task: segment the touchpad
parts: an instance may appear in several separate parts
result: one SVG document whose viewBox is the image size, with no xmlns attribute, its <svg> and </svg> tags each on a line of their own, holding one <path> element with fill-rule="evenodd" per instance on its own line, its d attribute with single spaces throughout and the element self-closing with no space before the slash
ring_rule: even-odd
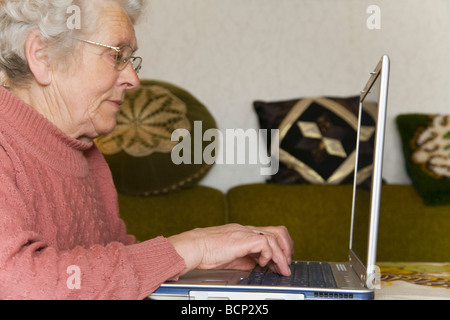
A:
<svg viewBox="0 0 450 320">
<path fill-rule="evenodd" d="M 223 285 L 236 284 L 243 278 L 247 277 L 250 273 L 247 271 L 225 270 L 194 270 L 181 277 L 177 282 L 181 284 L 198 284 L 219 285 Z"/>
</svg>

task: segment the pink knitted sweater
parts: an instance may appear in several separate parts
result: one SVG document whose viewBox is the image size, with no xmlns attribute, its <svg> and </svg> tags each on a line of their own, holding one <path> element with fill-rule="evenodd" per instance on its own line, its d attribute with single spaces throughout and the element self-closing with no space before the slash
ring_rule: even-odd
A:
<svg viewBox="0 0 450 320">
<path fill-rule="evenodd" d="M 84 143 L 69 137 L 28 105 L 5 89 L 0 86 L 0 299 L 142 299 L 156 289 L 162 282 L 177 275 L 185 266 L 184 262 L 167 239 L 160 237 L 137 244 L 135 238 L 126 234 L 126 228 L 119 216 L 117 195 L 109 169 L 102 155 L 93 143 Z"/>
</svg>

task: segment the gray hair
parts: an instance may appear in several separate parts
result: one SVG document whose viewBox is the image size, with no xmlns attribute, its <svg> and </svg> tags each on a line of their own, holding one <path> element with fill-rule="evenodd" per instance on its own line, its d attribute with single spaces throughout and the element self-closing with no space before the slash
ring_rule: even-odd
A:
<svg viewBox="0 0 450 320">
<path fill-rule="evenodd" d="M 47 42 L 52 49 L 49 53 L 53 58 L 62 59 L 70 54 L 76 46 L 74 38 L 77 34 L 83 32 L 75 28 L 68 28 L 68 20 L 71 14 L 70 7 L 74 5 L 83 8 L 87 1 L 92 3 L 93 0 L 0 0 L 0 85 L 4 85 L 8 82 L 15 85 L 23 85 L 27 80 L 31 78 L 31 72 L 25 54 L 25 42 L 30 33 L 39 30 L 42 40 Z M 144 0 L 100 0 L 101 3 L 112 2 L 119 4 L 129 16 L 133 24 L 137 22 L 144 5 Z"/>
</svg>

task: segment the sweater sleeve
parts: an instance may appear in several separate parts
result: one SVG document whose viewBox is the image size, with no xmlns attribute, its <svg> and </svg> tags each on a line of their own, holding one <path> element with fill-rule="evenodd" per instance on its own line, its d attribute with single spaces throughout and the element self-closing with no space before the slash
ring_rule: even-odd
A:
<svg viewBox="0 0 450 320">
<path fill-rule="evenodd" d="M 143 299 L 152 292 L 162 283 L 180 273 L 185 267 L 184 262 L 167 239 L 160 237 L 140 243 L 128 245 L 121 242 L 112 242 L 104 246 L 95 245 L 90 248 L 77 247 L 70 250 L 59 250 L 53 243 L 47 243 L 33 226 L 36 215 L 26 200 L 28 192 L 32 191 L 25 180 L 15 170 L 7 151 L 0 147 L 0 299 Z"/>
</svg>

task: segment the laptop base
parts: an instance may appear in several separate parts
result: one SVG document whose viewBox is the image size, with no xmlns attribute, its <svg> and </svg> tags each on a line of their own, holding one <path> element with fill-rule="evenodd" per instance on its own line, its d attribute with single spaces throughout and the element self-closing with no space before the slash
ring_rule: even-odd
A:
<svg viewBox="0 0 450 320">
<path fill-rule="evenodd" d="M 347 263 L 329 263 L 333 273 L 336 283 L 336 288 L 310 287 L 311 286 L 300 287 L 273 285 L 275 286 L 240 284 L 242 280 L 248 278 L 251 272 L 246 271 L 226 270 L 194 270 L 182 277 L 176 282 L 168 282 L 164 284 L 148 297 L 154 300 L 311 300 L 325 299 L 348 300 L 370 300 L 374 298 L 374 292 L 361 286 L 361 282 L 357 277 L 351 266 Z"/>
</svg>

